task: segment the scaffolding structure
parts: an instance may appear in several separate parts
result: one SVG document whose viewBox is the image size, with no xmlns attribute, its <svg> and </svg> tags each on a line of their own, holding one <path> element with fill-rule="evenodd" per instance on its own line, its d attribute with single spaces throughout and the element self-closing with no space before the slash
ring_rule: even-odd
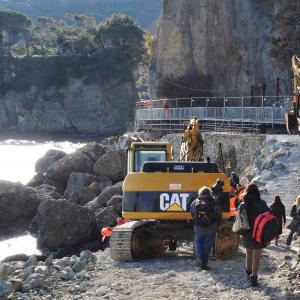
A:
<svg viewBox="0 0 300 300">
<path fill-rule="evenodd" d="M 181 131 L 185 128 L 187 122 L 193 117 L 196 117 L 201 121 L 201 131 L 260 132 L 267 128 L 273 128 L 284 125 L 284 116 L 286 112 L 290 110 L 291 100 L 291 96 L 283 96 L 281 97 L 241 97 L 227 98 L 221 97 L 209 98 L 205 97 L 197 98 L 171 99 L 166 99 L 142 101 L 138 102 L 136 107 L 135 122 L 136 128 L 147 130 L 155 130 L 172 132 Z"/>
</svg>

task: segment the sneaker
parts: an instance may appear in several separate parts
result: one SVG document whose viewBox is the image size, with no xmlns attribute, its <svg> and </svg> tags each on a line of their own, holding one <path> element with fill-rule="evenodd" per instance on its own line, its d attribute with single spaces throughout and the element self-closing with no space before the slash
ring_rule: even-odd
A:
<svg viewBox="0 0 300 300">
<path fill-rule="evenodd" d="M 195 265 L 200 268 L 202 264 L 200 259 L 196 258 L 196 260 Z"/>
<path fill-rule="evenodd" d="M 215 255 L 211 255 L 209 258 L 209 260 L 214 261 L 218 260 L 217 259 L 217 256 Z"/>
<path fill-rule="evenodd" d="M 250 275 L 251 288 L 252 287 L 256 287 L 258 284 L 258 279 L 257 281 L 258 277 L 256 276 Z"/>
<path fill-rule="evenodd" d="M 212 269 L 207 265 L 201 265 L 201 270 L 205 270 L 208 271 Z"/>
</svg>

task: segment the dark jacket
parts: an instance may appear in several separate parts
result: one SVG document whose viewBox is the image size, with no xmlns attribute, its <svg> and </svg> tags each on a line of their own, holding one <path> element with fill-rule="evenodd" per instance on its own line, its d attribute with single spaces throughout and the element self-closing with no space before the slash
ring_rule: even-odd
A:
<svg viewBox="0 0 300 300">
<path fill-rule="evenodd" d="M 194 226 L 196 231 L 197 231 L 202 234 L 214 234 L 217 232 L 219 224 L 220 224 L 221 220 L 221 213 L 216 207 L 214 198 L 210 197 L 209 198 L 209 202 L 211 210 L 214 212 L 214 216 L 212 222 L 212 224 L 204 227 L 197 225 Z M 190 209 L 191 214 L 193 218 L 195 217 L 196 209 L 195 207 L 197 200 L 196 198 L 191 204 Z"/>
<path fill-rule="evenodd" d="M 292 207 L 290 214 L 291 217 L 295 217 L 297 213 L 297 207 L 295 203 Z"/>
<path fill-rule="evenodd" d="M 282 233 L 282 224 L 283 222 L 286 223 L 286 217 L 285 206 L 281 203 L 273 203 L 270 207 L 270 208 L 273 213 L 277 218 L 278 222 L 278 231 L 277 236 L 281 235 Z"/>
<path fill-rule="evenodd" d="M 241 183 L 240 182 L 239 178 L 236 174 L 232 176 L 233 181 L 234 181 L 237 185 Z"/>
<path fill-rule="evenodd" d="M 252 237 L 252 232 L 254 228 L 255 219 L 256 219 L 258 215 L 265 212 L 270 210 L 267 205 L 266 202 L 261 199 L 249 194 L 244 197 L 244 201 L 245 203 L 244 207 L 246 211 L 250 228 L 250 229 L 249 233 L 245 236 L 244 242 L 246 248 L 257 249 L 264 248 L 268 245 L 265 243 L 257 243 Z"/>
<path fill-rule="evenodd" d="M 296 205 L 295 205 L 294 205 L 292 209 L 292 212 L 294 208 L 293 217 L 293 219 L 291 223 L 288 226 L 289 229 L 295 232 L 297 232 L 297 235 L 300 235 L 300 208 L 297 209 Z M 295 206 L 295 209 L 294 207 Z"/>
<path fill-rule="evenodd" d="M 282 220 L 285 224 L 286 222 L 286 217 L 285 206 L 281 203 L 273 203 L 270 207 L 271 210 L 274 214 L 277 217 L 278 221 L 282 223 Z"/>
</svg>

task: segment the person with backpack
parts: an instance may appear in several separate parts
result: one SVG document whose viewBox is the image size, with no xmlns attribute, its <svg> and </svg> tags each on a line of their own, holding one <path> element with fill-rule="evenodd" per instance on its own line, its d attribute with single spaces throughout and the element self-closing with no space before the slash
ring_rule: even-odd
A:
<svg viewBox="0 0 300 300">
<path fill-rule="evenodd" d="M 256 223 L 257 219 L 262 214 L 269 211 L 269 209 L 265 201 L 262 200 L 258 188 L 255 184 L 251 183 L 245 188 L 243 195 L 244 208 L 246 212 L 249 224 L 250 229 L 244 236 L 244 245 L 246 249 L 246 272 L 249 278 L 252 287 L 258 286 L 258 273 L 260 264 L 260 260 L 262 253 L 262 249 L 267 247 L 267 242 L 264 240 L 257 242 L 253 235 Z"/>
<path fill-rule="evenodd" d="M 285 207 L 281 200 L 279 196 L 275 196 L 275 197 L 271 206 L 270 207 L 270 208 L 272 212 L 277 218 L 278 222 L 277 227 L 277 234 L 275 238 L 275 245 L 278 246 L 278 241 L 279 237 L 282 233 L 282 227 L 283 223 L 286 224 L 286 216 Z"/>
<path fill-rule="evenodd" d="M 299 194 L 296 198 L 296 202 L 295 203 L 292 207 L 290 214 L 290 215 L 293 219 L 292 223 L 290 225 L 288 225 L 288 229 L 293 222 L 295 224 L 297 224 L 297 221 L 300 217 L 300 196 Z M 293 226 L 290 230 L 290 232 L 287 239 L 286 244 L 288 246 L 290 246 L 293 239 L 294 234 L 297 232 L 296 227 L 298 226 Z M 294 227 L 296 228 L 293 228 Z"/>
<path fill-rule="evenodd" d="M 213 198 L 211 194 L 211 189 L 205 186 L 200 189 L 198 193 L 198 197 L 193 201 L 190 208 L 191 212 L 194 222 L 195 246 L 195 256 L 199 266 L 203 270 L 209 270 L 208 261 L 209 256 L 221 218 Z"/>
</svg>

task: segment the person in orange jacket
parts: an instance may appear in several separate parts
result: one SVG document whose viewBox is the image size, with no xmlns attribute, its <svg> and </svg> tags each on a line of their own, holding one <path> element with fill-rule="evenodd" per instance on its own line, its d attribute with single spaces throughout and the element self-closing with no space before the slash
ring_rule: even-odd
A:
<svg viewBox="0 0 300 300">
<path fill-rule="evenodd" d="M 113 228 L 114 227 L 103 227 L 101 231 L 101 237 L 100 235 L 101 241 L 101 247 L 100 247 L 102 251 L 109 247 L 109 241 L 112 234 Z M 124 224 L 130 221 L 128 220 L 120 217 L 118 218 L 117 219 L 117 225 L 115 226 L 119 226 Z"/>
<path fill-rule="evenodd" d="M 236 190 L 232 187 L 230 189 L 230 216 L 229 220 L 232 221 L 234 221 L 235 217 L 237 213 L 237 209 L 235 205 L 237 196 L 236 194 Z"/>
<path fill-rule="evenodd" d="M 109 241 L 112 234 L 112 232 L 113 228 L 111 227 L 104 227 L 103 229 L 102 227 L 101 234 L 101 246 L 100 248 L 103 252 L 108 246 L 109 248 Z"/>
</svg>

